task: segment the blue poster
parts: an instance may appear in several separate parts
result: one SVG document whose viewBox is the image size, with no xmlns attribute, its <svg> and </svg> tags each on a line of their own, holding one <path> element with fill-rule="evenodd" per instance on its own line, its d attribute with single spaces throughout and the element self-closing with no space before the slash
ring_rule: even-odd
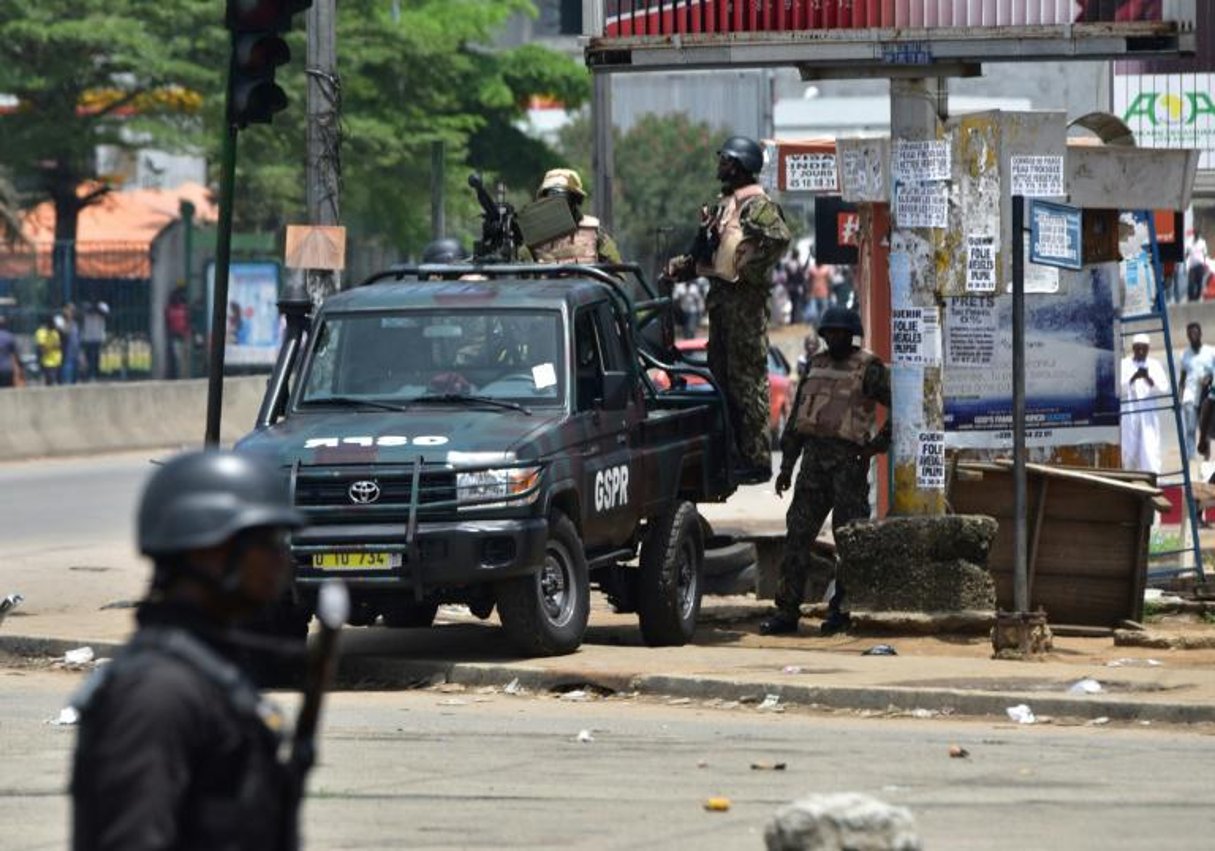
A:
<svg viewBox="0 0 1215 851">
<path fill-rule="evenodd" d="M 1042 447 L 1119 442 L 1119 404 L 1116 371 L 1114 288 L 1118 280 L 1118 264 L 1102 264 L 1063 274 L 1059 294 L 1026 294 L 1026 445 Z M 1012 446 L 1012 298 L 1002 295 L 947 300 L 945 311 L 945 360 L 944 377 L 946 444 L 952 448 L 1006 449 Z"/>
<path fill-rule="evenodd" d="M 251 366 L 274 365 L 281 340 L 282 323 L 277 306 L 280 280 L 280 267 L 277 262 L 235 262 L 230 265 L 225 351 L 225 364 L 233 366 Z M 214 263 L 207 269 L 208 303 L 214 303 Z"/>
</svg>

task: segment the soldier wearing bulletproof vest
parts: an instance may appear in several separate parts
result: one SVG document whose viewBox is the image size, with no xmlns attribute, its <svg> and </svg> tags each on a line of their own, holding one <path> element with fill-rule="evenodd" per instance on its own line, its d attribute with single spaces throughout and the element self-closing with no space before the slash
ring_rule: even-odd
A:
<svg viewBox="0 0 1215 851">
<path fill-rule="evenodd" d="M 81 715 L 71 783 L 75 851 L 135 851 L 139 849 L 217 849 L 273 851 L 298 848 L 296 786 L 278 757 L 283 716 L 272 703 L 262 697 L 241 661 L 243 646 L 234 627 L 280 600 L 291 570 L 287 533 L 302 523 L 278 471 L 254 458 L 230 452 L 210 451 L 179 455 L 157 470 L 143 492 L 138 518 L 139 550 L 155 562 L 147 599 L 138 608 L 136 634 L 108 665 L 100 667 L 72 701 Z"/>
<path fill-rule="evenodd" d="M 568 204 L 577 228 L 570 233 L 558 236 L 536 245 L 526 246 L 519 252 L 522 261 L 552 264 L 575 263 L 606 263 L 617 264 L 622 262 L 620 252 L 611 236 L 601 227 L 598 218 L 581 213 L 581 205 L 587 196 L 580 176 L 576 170 L 559 168 L 547 171 L 537 193 L 537 199 L 563 197 Z"/>
<path fill-rule="evenodd" d="M 808 369 L 797 390 L 794 412 L 781 437 L 782 465 L 774 487 L 778 497 L 790 487 L 793 469 L 800 455 L 801 465 L 787 517 L 786 541 L 775 599 L 777 612 L 759 624 L 764 635 L 797 632 L 813 544 L 828 514 L 833 512 L 833 529 L 870 515 L 868 475 L 871 456 L 888 450 L 891 438 L 890 421 L 875 435 L 877 405 L 891 406 L 890 372 L 877 356 L 853 343 L 863 337 L 863 326 L 857 312 L 834 306 L 826 311 L 818 330 L 828 349 L 810 356 Z M 844 587 L 838 576 L 822 631 L 826 635 L 848 628 L 849 618 L 843 607 Z"/>
<path fill-rule="evenodd" d="M 688 280 L 702 274 L 710 281 L 706 303 L 709 320 L 708 366 L 725 393 L 735 441 L 734 476 L 743 483 L 767 483 L 772 475 L 769 436 L 769 394 L 767 366 L 769 306 L 772 271 L 792 238 L 780 207 L 766 195 L 756 179 L 763 166 L 763 151 L 757 142 L 744 137 L 730 137 L 718 152 L 717 176 L 722 185 L 721 194 L 713 207 L 703 206 L 698 234 L 689 253 L 670 260 L 665 273 L 674 280 Z"/>
</svg>

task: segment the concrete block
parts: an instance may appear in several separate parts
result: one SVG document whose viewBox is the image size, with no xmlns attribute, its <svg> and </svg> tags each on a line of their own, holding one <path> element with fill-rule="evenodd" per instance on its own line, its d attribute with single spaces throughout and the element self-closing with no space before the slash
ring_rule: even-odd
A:
<svg viewBox="0 0 1215 851">
<path fill-rule="evenodd" d="M 857 793 L 814 794 L 781 807 L 765 828 L 765 843 L 768 851 L 920 851 L 922 844 L 917 834 L 913 817 L 907 808 L 891 805 L 870 796 Z"/>
</svg>

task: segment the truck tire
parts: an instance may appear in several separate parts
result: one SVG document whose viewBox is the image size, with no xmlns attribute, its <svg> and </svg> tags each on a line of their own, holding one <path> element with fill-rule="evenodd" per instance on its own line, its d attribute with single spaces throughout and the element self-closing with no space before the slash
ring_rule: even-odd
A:
<svg viewBox="0 0 1215 851">
<path fill-rule="evenodd" d="M 537 573 L 502 581 L 498 586 L 497 609 L 508 639 L 519 651 L 533 656 L 560 655 L 570 653 L 579 647 L 584 636 L 589 615 L 590 597 L 589 572 L 582 544 L 576 527 L 564 513 L 554 509 L 549 518 L 549 531 L 544 564 Z"/>
<path fill-rule="evenodd" d="M 414 600 L 395 600 L 381 605 L 381 615 L 385 626 L 392 628 L 425 628 L 431 626 L 437 613 L 438 603 L 419 603 Z"/>
<path fill-rule="evenodd" d="M 650 520 L 640 555 L 639 623 L 644 641 L 650 646 L 679 646 L 687 643 L 693 636 L 702 596 L 702 578 L 703 542 L 696 507 L 690 502 L 676 502 L 667 513 Z"/>
</svg>

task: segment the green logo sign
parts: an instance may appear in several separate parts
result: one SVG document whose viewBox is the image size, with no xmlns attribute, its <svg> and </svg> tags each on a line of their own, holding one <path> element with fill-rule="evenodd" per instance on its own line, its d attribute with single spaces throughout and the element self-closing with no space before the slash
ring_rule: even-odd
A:
<svg viewBox="0 0 1215 851">
<path fill-rule="evenodd" d="M 1195 90 L 1181 93 L 1163 93 L 1147 91 L 1140 92 L 1129 104 L 1122 119 L 1129 124 L 1136 122 L 1144 122 L 1153 127 L 1164 126 L 1192 126 L 1203 116 L 1215 117 L 1215 101 L 1208 92 Z"/>
</svg>

